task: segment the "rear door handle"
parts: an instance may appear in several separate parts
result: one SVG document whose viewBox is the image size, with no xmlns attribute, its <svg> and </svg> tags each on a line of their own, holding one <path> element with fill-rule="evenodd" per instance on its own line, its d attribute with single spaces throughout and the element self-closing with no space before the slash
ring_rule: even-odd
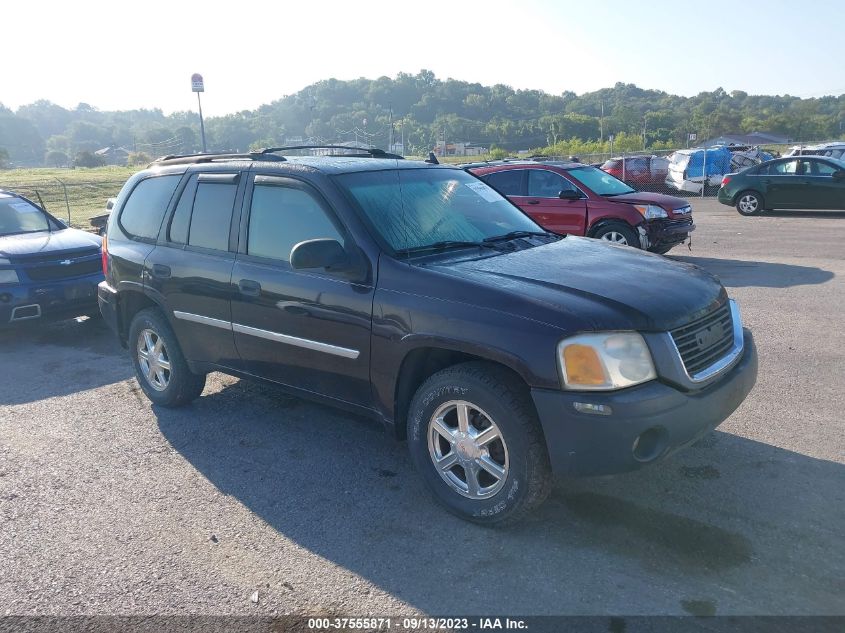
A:
<svg viewBox="0 0 845 633">
<path fill-rule="evenodd" d="M 539 200 L 530 200 L 526 202 L 530 205 L 535 205 L 539 204 Z"/>
<path fill-rule="evenodd" d="M 247 279 L 241 279 L 238 283 L 240 293 L 247 296 L 258 297 L 261 291 L 261 287 L 259 283 L 255 281 Z"/>
<path fill-rule="evenodd" d="M 152 276 L 156 278 L 166 279 L 171 277 L 171 268 L 168 266 L 160 264 L 153 264 L 152 269 Z"/>
</svg>

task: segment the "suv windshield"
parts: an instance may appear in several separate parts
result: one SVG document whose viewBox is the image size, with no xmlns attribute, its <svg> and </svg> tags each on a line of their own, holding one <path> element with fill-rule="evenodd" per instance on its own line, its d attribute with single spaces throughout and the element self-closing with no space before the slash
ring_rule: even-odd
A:
<svg viewBox="0 0 845 633">
<path fill-rule="evenodd" d="M 337 178 L 342 187 L 349 193 L 374 230 L 397 253 L 436 247 L 463 246 L 518 232 L 545 233 L 542 229 L 492 188 L 462 170 L 424 168 L 350 173 Z"/>
<path fill-rule="evenodd" d="M 40 209 L 23 199 L 5 194 L 0 194 L 0 236 L 15 234 L 45 231 L 50 230 L 47 217 Z"/>
<path fill-rule="evenodd" d="M 587 166 L 569 170 L 568 174 L 582 184 L 600 196 L 612 196 L 636 192 L 635 190 L 611 175 L 603 171 L 592 167 Z"/>
</svg>

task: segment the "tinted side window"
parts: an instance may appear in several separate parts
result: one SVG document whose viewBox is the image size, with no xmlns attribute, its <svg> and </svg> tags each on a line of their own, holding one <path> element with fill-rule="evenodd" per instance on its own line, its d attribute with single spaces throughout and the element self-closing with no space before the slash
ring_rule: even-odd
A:
<svg viewBox="0 0 845 633">
<path fill-rule="evenodd" d="M 143 239 L 156 239 L 166 210 L 180 180 L 180 175 L 154 177 L 143 180 L 134 188 L 129 198 L 124 205 L 119 218 L 119 223 L 122 229 L 131 237 Z"/>
<path fill-rule="evenodd" d="M 288 262 L 293 245 L 306 240 L 324 238 L 334 239 L 342 243 L 344 239 L 326 211 L 314 197 L 303 190 L 281 186 L 267 185 L 256 185 L 253 192 L 248 231 L 247 254 Z"/>
<path fill-rule="evenodd" d="M 169 224 L 167 235 L 167 240 L 179 244 L 186 244 L 188 239 L 188 234 L 191 212 L 194 202 L 196 191 L 196 186 L 197 176 L 193 175 L 183 191 Z"/>
<path fill-rule="evenodd" d="M 518 196 L 525 195 L 522 189 L 522 184 L 523 170 L 510 170 L 496 172 L 483 176 L 483 180 L 502 194 L 508 196 Z"/>
<path fill-rule="evenodd" d="M 234 202 L 237 189 L 237 184 L 204 182 L 200 182 L 197 186 L 189 231 L 188 245 L 205 248 L 224 251 L 228 250 L 230 229 Z"/>
<path fill-rule="evenodd" d="M 534 169 L 529 171 L 528 180 L 528 195 L 532 196 L 548 198 L 557 198 L 562 190 L 573 190 L 574 186 L 558 174 L 550 171 Z"/>
</svg>

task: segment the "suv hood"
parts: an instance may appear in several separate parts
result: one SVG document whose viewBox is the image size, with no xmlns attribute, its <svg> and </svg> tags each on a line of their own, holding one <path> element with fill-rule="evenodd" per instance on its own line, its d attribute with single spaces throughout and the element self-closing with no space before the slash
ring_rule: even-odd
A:
<svg viewBox="0 0 845 633">
<path fill-rule="evenodd" d="M 34 233 L 0 236 L 0 257 L 12 259 L 26 259 L 34 256 L 41 257 L 48 255 L 64 256 L 90 252 L 94 249 L 99 249 L 101 245 L 101 237 L 77 229 L 67 228 L 50 232 L 44 231 Z"/>
<path fill-rule="evenodd" d="M 728 299 L 725 290 L 715 277 L 695 265 L 674 261 L 658 255 L 583 237 L 567 237 L 555 243 L 477 260 L 430 263 L 429 269 L 487 286 L 495 292 L 496 309 L 556 324 L 571 330 L 574 325 L 580 330 L 631 329 L 647 331 L 663 331 L 677 328 L 705 315 Z M 511 301 L 502 301 L 501 292 L 511 295 Z"/>
<path fill-rule="evenodd" d="M 690 202 L 682 198 L 658 193 L 640 192 L 634 192 L 632 193 L 609 197 L 604 199 L 614 202 L 622 202 L 632 204 L 653 204 L 661 206 L 665 209 L 674 210 L 690 206 Z"/>
</svg>

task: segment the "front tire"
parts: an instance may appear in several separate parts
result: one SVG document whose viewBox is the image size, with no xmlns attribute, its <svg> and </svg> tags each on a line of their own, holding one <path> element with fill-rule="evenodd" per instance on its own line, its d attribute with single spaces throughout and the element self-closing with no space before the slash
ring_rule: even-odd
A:
<svg viewBox="0 0 845 633">
<path fill-rule="evenodd" d="M 492 525 L 516 522 L 543 502 L 551 490 L 551 470 L 542 432 L 528 395 L 515 378 L 496 366 L 479 362 L 470 362 L 445 369 L 431 376 L 417 391 L 410 406 L 408 436 L 411 455 L 417 469 L 437 501 L 461 518 L 481 524 Z"/>
<path fill-rule="evenodd" d="M 172 328 L 162 313 L 156 309 L 144 309 L 137 313 L 131 322 L 128 341 L 137 380 L 143 391 L 153 403 L 164 407 L 173 408 L 185 405 L 198 397 L 204 388 L 206 378 L 205 374 L 198 375 L 190 371 Z"/>
<path fill-rule="evenodd" d="M 636 230 L 624 223 L 620 222 L 611 222 L 602 226 L 593 233 L 592 237 L 613 243 L 619 245 L 625 245 L 640 248 L 640 242 Z"/>
<path fill-rule="evenodd" d="M 736 208 L 739 213 L 744 216 L 752 216 L 761 212 L 764 207 L 764 201 L 762 195 L 755 191 L 748 190 L 739 194 L 736 199 Z"/>
</svg>

